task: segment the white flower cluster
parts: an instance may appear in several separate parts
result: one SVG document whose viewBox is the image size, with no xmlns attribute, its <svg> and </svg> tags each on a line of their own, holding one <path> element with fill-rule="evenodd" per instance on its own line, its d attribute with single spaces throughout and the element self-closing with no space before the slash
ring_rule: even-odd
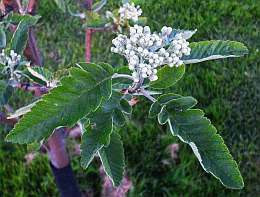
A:
<svg viewBox="0 0 260 197">
<path fill-rule="evenodd" d="M 183 64 L 183 62 L 181 59 L 183 55 L 189 55 L 192 50 L 188 47 L 190 43 L 186 41 L 182 33 L 178 33 L 169 44 L 167 40 L 172 33 L 172 27 L 163 27 L 160 34 L 152 33 L 148 26 L 143 27 L 136 25 L 130 28 L 130 37 L 120 34 L 112 41 L 113 47 L 111 47 L 111 51 L 119 54 L 124 56 L 127 60 L 129 65 L 129 69 L 133 71 L 132 75 L 135 81 L 138 82 L 142 79 L 149 78 L 149 80 L 154 81 L 158 80 L 157 71 L 158 67 L 164 65 L 168 65 L 171 67 L 175 66 L 177 67 Z"/>
<path fill-rule="evenodd" d="M 120 18 L 122 21 L 129 20 L 138 21 L 138 17 L 141 16 L 142 12 L 141 8 L 139 7 L 141 6 L 136 6 L 136 8 L 134 3 L 129 4 L 131 3 L 125 3 L 119 10 Z"/>
<path fill-rule="evenodd" d="M 14 78 L 15 69 L 17 68 L 15 68 L 21 61 L 21 56 L 16 53 L 12 50 L 11 50 L 9 55 L 4 52 L 6 51 L 2 50 L 2 52 L 0 54 L 0 64 L 4 65 L 5 67 L 3 72 L 8 72 L 11 76 L 11 78 Z"/>
<path fill-rule="evenodd" d="M 12 50 L 10 51 L 10 55 L 6 55 L 4 50 L 2 50 L 2 52 L 0 54 L 0 63 L 7 66 L 7 65 L 11 67 L 13 67 L 19 64 L 21 60 L 21 56 L 16 53 Z"/>
</svg>

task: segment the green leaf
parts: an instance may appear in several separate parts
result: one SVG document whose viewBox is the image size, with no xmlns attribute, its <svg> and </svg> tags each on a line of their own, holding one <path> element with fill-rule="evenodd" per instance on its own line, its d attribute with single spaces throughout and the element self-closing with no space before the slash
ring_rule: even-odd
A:
<svg viewBox="0 0 260 197">
<path fill-rule="evenodd" d="M 109 146 L 105 147 L 104 147 L 100 150 L 99 151 L 99 156 L 101 160 L 103 166 L 106 173 L 111 180 L 114 186 L 119 186 L 123 177 L 125 164 L 124 151 L 122 142 L 118 133 L 113 132 L 111 135 L 111 138 Z"/>
<path fill-rule="evenodd" d="M 27 43 L 28 35 L 28 31 L 30 27 L 36 24 L 39 19 L 39 16 L 34 16 L 36 17 L 30 17 L 22 19 L 19 23 L 13 36 L 11 40 L 10 48 L 14 50 L 17 53 L 21 55 Z"/>
<path fill-rule="evenodd" d="M 73 68 L 69 69 L 70 75 L 61 79 L 61 85 L 51 90 L 49 94 L 45 95 L 31 110 L 31 112 L 27 113 L 19 122 L 6 138 L 7 141 L 24 144 L 25 143 L 30 143 L 41 140 L 51 135 L 54 129 L 60 126 L 66 126 L 71 127 L 80 119 L 89 114 L 97 110 L 97 109 L 103 101 L 109 99 L 112 92 L 111 81 L 112 73 L 108 72 L 110 66 L 108 65 L 85 64 L 85 67 L 97 67 L 92 72 L 88 72 L 82 68 Z"/>
<path fill-rule="evenodd" d="M 123 99 L 121 99 L 120 102 L 120 108 L 123 112 L 127 114 L 131 114 L 132 112 L 132 108 L 129 104 L 127 100 Z"/>
<path fill-rule="evenodd" d="M 121 110 L 117 109 L 115 109 L 112 116 L 113 117 L 113 121 L 115 125 L 120 127 L 124 126 L 125 122 L 125 118 L 124 115 Z"/>
<path fill-rule="evenodd" d="M 89 119 L 90 125 L 87 126 L 86 131 L 83 135 L 82 144 L 82 154 L 81 165 L 86 169 L 90 163 L 99 150 L 104 146 L 108 146 L 110 142 L 110 135 L 113 129 L 113 124 L 121 126 L 125 123 L 125 118 L 121 110 L 120 104 L 120 100 L 122 100 L 122 94 L 117 92 L 113 91 L 113 93 L 109 100 L 103 103 L 95 113 L 90 114 L 85 117 Z M 93 68 L 94 67 L 89 67 L 88 69 Z"/>
<path fill-rule="evenodd" d="M 232 41 L 211 40 L 213 41 L 204 41 L 191 43 L 189 47 L 191 47 L 191 54 L 188 56 L 184 56 L 182 60 L 184 61 L 184 64 L 192 64 L 210 60 L 222 59 L 224 58 L 235 57 L 239 57 L 248 54 L 248 49 L 243 43 Z"/>
<path fill-rule="evenodd" d="M 173 100 L 177 99 L 182 98 L 182 96 L 177 94 L 172 93 L 168 93 L 163 95 L 162 95 L 156 100 L 162 105 L 164 105 Z"/>
<path fill-rule="evenodd" d="M 197 109 L 190 109 L 183 112 L 171 112 L 171 117 L 169 121 L 170 128 L 172 133 L 180 138 L 185 143 L 189 144 L 204 170 L 220 180 L 222 184 L 229 188 L 240 189 L 244 187 L 244 183 L 238 168 L 237 164 L 232 157 L 229 152 L 221 136 L 217 134 L 217 130 L 216 129 L 206 117 L 205 119 L 203 112 Z"/>
<path fill-rule="evenodd" d="M 188 96 L 190 97 L 183 97 L 175 99 L 170 100 L 172 101 L 167 102 L 166 107 L 167 105 L 167 110 L 184 111 L 191 108 L 197 104 L 197 100 L 192 97 Z"/>
<path fill-rule="evenodd" d="M 101 111 L 98 112 L 93 114 L 91 118 L 90 119 L 90 124 L 86 129 L 86 130 L 83 135 L 82 139 L 82 143 L 81 147 L 82 151 L 81 156 L 81 163 L 82 167 L 87 168 L 93 159 L 94 157 L 102 147 L 108 145 L 110 142 L 110 135 L 113 129 L 113 121 L 110 113 L 104 113 Z"/>
<path fill-rule="evenodd" d="M 150 83 L 150 87 L 156 89 L 165 89 L 170 87 L 177 83 L 183 76 L 185 72 L 185 66 L 183 65 L 178 67 L 174 67 L 170 68 L 169 66 L 164 66 L 163 68 L 159 69 L 158 74 L 158 80 L 151 82 Z"/>
<path fill-rule="evenodd" d="M 153 112 L 153 115 L 158 114 L 158 120 L 160 124 L 165 124 L 165 121 L 169 123 L 170 130 L 173 135 L 179 137 L 181 141 L 189 144 L 204 170 L 220 180 L 223 185 L 230 188 L 241 189 L 244 185 L 242 178 L 237 165 L 230 154 L 220 135 L 218 135 L 216 129 L 204 115 L 203 111 L 196 109 L 191 109 L 197 102 L 193 97 L 181 97 L 180 95 L 170 94 L 160 96 L 156 103 L 156 108 L 152 106 L 150 110 Z M 162 110 L 158 113 L 159 104 Z"/>
<path fill-rule="evenodd" d="M 66 4 L 65 0 L 54 0 L 59 9 L 60 9 L 64 12 L 66 12 Z"/>
<path fill-rule="evenodd" d="M 177 94 L 171 93 L 167 93 L 169 94 L 160 95 L 162 96 L 158 97 L 157 101 L 152 104 L 149 111 L 149 117 L 152 118 L 156 117 L 161 111 L 161 108 L 166 104 L 171 101 L 175 99 L 177 99 L 183 97 Z"/>
<path fill-rule="evenodd" d="M 168 111 L 166 110 L 166 106 L 163 106 L 161 109 L 160 113 L 158 115 L 158 120 L 159 124 L 163 125 L 166 124 L 169 118 Z"/>
<path fill-rule="evenodd" d="M 162 107 L 158 101 L 157 101 L 153 103 L 150 108 L 149 113 L 149 117 L 152 118 L 156 117 L 160 112 Z"/>
<path fill-rule="evenodd" d="M 7 47 L 6 46 L 6 35 L 3 27 L 0 27 L 0 49 Z"/>
<path fill-rule="evenodd" d="M 78 63 L 77 65 L 85 70 L 90 73 L 91 73 L 93 78 L 97 80 L 101 80 L 103 76 L 104 78 L 109 74 L 111 77 L 113 74 L 113 69 L 109 64 L 103 63 L 99 63 L 100 67 L 95 64 L 83 63 Z M 106 83 L 102 83 L 100 86 L 100 90 L 101 94 L 104 98 L 110 98 L 111 94 L 112 94 L 111 90 L 112 84 L 112 80 L 108 80 Z M 99 68 L 102 67 L 102 69 Z"/>
</svg>

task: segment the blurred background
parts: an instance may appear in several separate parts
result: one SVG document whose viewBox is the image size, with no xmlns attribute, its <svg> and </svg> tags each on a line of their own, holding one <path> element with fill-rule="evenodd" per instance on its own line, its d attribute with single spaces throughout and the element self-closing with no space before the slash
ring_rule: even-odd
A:
<svg viewBox="0 0 260 197">
<path fill-rule="evenodd" d="M 198 107 L 204 110 L 207 116 L 217 128 L 238 164 L 245 182 L 245 188 L 241 190 L 232 190 L 226 189 L 212 176 L 204 172 L 189 146 L 185 145 L 171 135 L 166 128 L 160 126 L 152 119 L 147 118 L 150 103 L 143 101 L 146 105 L 138 105 L 134 107 L 133 121 L 128 123 L 120 132 L 123 138 L 127 165 L 126 172 L 134 185 L 127 196 L 134 197 L 214 196 L 244 196 L 255 197 L 260 196 L 260 133 L 259 129 L 260 119 L 260 2 L 256 0 L 151 0 L 140 3 L 144 14 L 148 19 L 147 24 L 155 31 L 165 25 L 183 29 L 199 29 L 191 41 L 216 39 L 241 41 L 246 44 L 250 51 L 248 56 L 240 58 L 209 62 L 187 66 L 186 76 L 173 88 L 173 92 L 186 96 L 191 95 L 199 101 Z M 28 148 L 25 146 L 9 144 L 4 142 L 4 137 L 10 129 L 5 126 L 0 126 L 0 196 L 59 196 L 56 188 L 47 157 L 42 155 L 38 156 L 29 164 L 30 157 Z M 50 69 L 55 70 L 68 67 L 79 61 L 84 61 L 84 31 L 80 20 L 60 11 L 52 1 L 39 1 L 39 7 L 37 13 L 42 17 L 36 28 L 38 43 L 44 57 L 44 65 Z M 72 165 L 79 183 L 81 190 L 94 196 L 99 196 L 102 187 L 102 183 L 99 173 L 99 161 L 94 162 L 86 171 L 81 168 L 79 156 L 73 156 Z M 114 35 L 109 33 L 96 33 L 94 37 L 93 50 L 93 62 L 108 62 L 115 66 L 125 65 L 124 59 L 110 52 L 111 41 Z M 31 95 L 19 91 L 10 99 L 9 103 L 15 109 L 31 102 Z M 110 0 L 104 10 L 111 10 L 119 6 L 120 1 Z M 72 148 L 74 146 L 73 142 L 69 142 Z M 72 156 L 75 151 L 71 149 Z"/>
</svg>

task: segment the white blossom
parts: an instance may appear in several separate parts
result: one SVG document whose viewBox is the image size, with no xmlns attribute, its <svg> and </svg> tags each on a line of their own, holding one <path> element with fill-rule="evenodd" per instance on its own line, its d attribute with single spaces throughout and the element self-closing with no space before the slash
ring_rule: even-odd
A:
<svg viewBox="0 0 260 197">
<path fill-rule="evenodd" d="M 125 3 L 119 10 L 120 18 L 122 21 L 129 20 L 138 21 L 138 17 L 141 16 L 142 12 L 141 8 L 139 7 L 141 6 L 136 6 L 136 8 L 134 3 L 129 4 L 131 3 Z"/>
<path fill-rule="evenodd" d="M 143 27 L 136 25 L 134 27 L 130 27 L 130 37 L 120 34 L 112 41 L 113 47 L 111 47 L 111 51 L 119 54 L 124 56 L 127 60 L 129 65 L 129 69 L 133 71 L 132 75 L 136 83 L 137 82 L 143 79 L 148 78 L 152 81 L 156 81 L 158 78 L 157 73 L 160 66 L 166 65 L 178 67 L 184 63 L 181 59 L 184 55 L 189 55 L 191 51 L 189 47 L 189 42 L 186 41 L 181 33 L 175 35 L 170 43 L 167 42 L 167 38 L 172 34 L 173 29 L 170 27 L 163 27 L 160 33 L 151 33 L 150 27 L 147 26 Z"/>
<path fill-rule="evenodd" d="M 12 80 L 14 78 L 16 66 L 20 64 L 21 60 L 21 56 L 16 53 L 12 50 L 11 50 L 9 55 L 4 52 L 6 51 L 2 50 L 2 52 L 0 54 L 0 64 L 4 65 L 4 69 L 3 72 L 5 73 L 9 73 Z"/>
</svg>

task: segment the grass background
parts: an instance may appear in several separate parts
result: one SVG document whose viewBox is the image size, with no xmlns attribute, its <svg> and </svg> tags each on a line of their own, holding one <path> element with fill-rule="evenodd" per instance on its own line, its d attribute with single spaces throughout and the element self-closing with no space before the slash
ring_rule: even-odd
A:
<svg viewBox="0 0 260 197">
<path fill-rule="evenodd" d="M 204 172 L 189 147 L 183 144 L 180 145 L 179 162 L 168 165 L 163 165 L 163 160 L 170 158 L 166 150 L 167 146 L 172 143 L 180 143 L 177 139 L 173 138 L 166 129 L 157 125 L 154 120 L 146 118 L 149 107 L 148 101 L 144 106 L 137 105 L 134 110 L 133 121 L 128 126 L 121 129 L 127 161 L 127 173 L 132 179 L 134 186 L 128 196 L 138 197 L 209 196 L 260 196 L 260 157 L 259 153 L 260 135 L 259 131 L 260 119 L 260 16 L 260 3 L 256 0 L 162 0 L 148 0 L 141 4 L 144 14 L 148 19 L 148 24 L 155 30 L 159 29 L 164 25 L 172 26 L 176 28 L 187 29 L 198 29 L 197 34 L 190 40 L 195 41 L 215 39 L 234 40 L 243 42 L 249 47 L 250 53 L 247 57 L 241 58 L 210 62 L 187 66 L 187 71 L 185 77 L 172 90 L 177 93 L 184 95 L 191 95 L 198 99 L 200 108 L 204 110 L 223 137 L 233 156 L 238 163 L 245 183 L 245 188 L 241 190 L 227 190 L 212 176 Z M 46 66 L 55 70 L 61 68 L 70 66 L 76 62 L 84 60 L 84 34 L 81 21 L 60 12 L 51 1 L 40 1 L 38 13 L 43 17 L 37 27 L 37 35 L 40 48 L 44 57 Z M 9 128 L 2 128 L 0 134 L 0 196 L 59 196 L 46 157 L 39 157 L 29 166 L 24 165 L 24 156 L 27 152 L 26 147 L 8 144 L 2 141 Z M 114 35 L 97 33 L 94 37 L 93 50 L 93 62 L 101 61 L 108 62 L 115 66 L 121 65 L 125 63 L 123 59 L 109 52 L 112 39 Z M 97 197 L 100 192 L 100 180 L 98 174 L 98 163 L 93 163 L 88 170 L 81 169 L 79 165 L 79 158 L 73 158 L 73 166 L 82 191 L 92 189 Z M 14 98 L 9 102 L 17 107 L 26 104 L 18 98 Z M 113 0 L 105 8 L 116 7 L 120 2 Z"/>
</svg>

